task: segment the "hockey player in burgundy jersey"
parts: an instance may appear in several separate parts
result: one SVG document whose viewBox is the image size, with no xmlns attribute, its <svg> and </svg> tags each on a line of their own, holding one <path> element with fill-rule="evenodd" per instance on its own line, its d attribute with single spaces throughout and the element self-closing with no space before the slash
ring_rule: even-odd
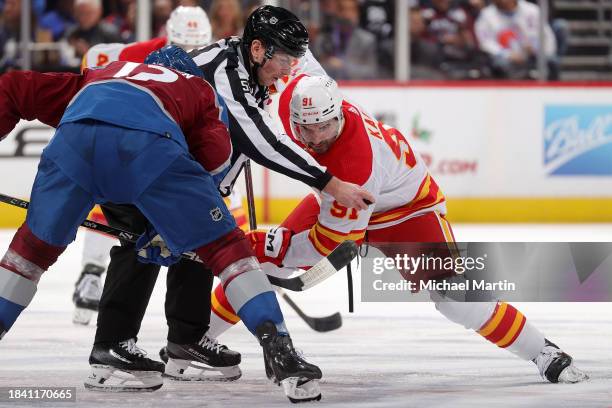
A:
<svg viewBox="0 0 612 408">
<path fill-rule="evenodd" d="M 99 311 L 94 343 L 94 350 L 106 344 L 137 336 L 152 292 L 160 271 L 160 265 L 139 263 L 132 243 L 114 239 L 94 231 L 84 230 L 83 269 L 75 286 L 73 297 L 75 308 L 72 321 L 79 324 L 88 324 L 95 311 Z M 206 335 L 210 316 L 198 312 L 210 308 L 211 298 L 202 295 L 211 291 L 213 278 L 212 273 L 201 273 L 201 263 L 184 259 L 169 267 L 166 277 L 166 293 L 165 312 L 168 329 L 167 337 L 168 345 L 177 359 L 172 359 L 166 366 L 165 375 L 173 379 L 197 381 L 228 381 L 238 379 L 241 374 L 239 366 L 241 355 Z M 150 52 L 161 49 L 168 43 L 175 44 L 186 50 L 207 46 L 212 37 L 212 30 L 206 13 L 199 7 L 178 6 L 172 13 L 166 24 L 167 37 L 129 44 L 98 44 L 89 49 L 83 60 L 83 68 L 102 67 L 114 61 L 144 62 Z M 138 233 L 144 232 L 147 220 L 135 206 L 107 203 L 95 208 L 89 215 L 92 220 L 108 222 L 111 226 Z M 247 230 L 247 220 L 239 195 L 234 193 L 230 197 L 223 199 L 241 229 Z M 103 291 L 101 283 L 101 276 L 109 264 Z"/>
<path fill-rule="evenodd" d="M 96 339 L 100 341 L 123 335 L 139 326 L 141 320 L 140 311 L 144 312 L 148 298 L 144 296 L 135 296 L 130 310 L 116 312 L 106 305 L 118 304 L 113 298 L 124 296 L 116 282 L 116 275 L 131 271 L 140 278 L 130 280 L 130 285 L 152 290 L 158 274 L 159 266 L 149 265 L 140 265 L 128 257 L 123 250 L 131 254 L 134 252 L 127 242 L 113 250 L 114 256 L 109 266 L 109 256 L 112 247 L 118 243 L 116 239 L 94 231 L 84 231 L 82 269 L 76 283 L 72 297 L 75 308 L 73 315 L 73 323 L 87 325 L 99 307 L 102 294 L 102 277 L 108 265 L 111 273 L 106 278 L 110 280 L 105 293 L 104 315 L 99 318 Z M 178 6 L 171 14 L 166 24 L 167 36 L 144 41 L 127 44 L 120 43 L 98 44 L 88 49 L 82 61 L 82 70 L 88 68 L 103 67 L 114 61 L 126 61 L 142 63 L 151 52 L 158 50 L 169 44 L 176 44 L 187 51 L 208 45 L 212 38 L 212 29 L 207 15 L 201 7 Z M 105 208 L 106 214 L 114 218 L 107 220 L 100 207 L 95 205 L 88 218 L 101 223 L 112 222 L 113 226 L 134 231 L 140 229 L 139 221 L 146 222 L 136 209 L 128 206 Z M 170 330 L 169 337 L 175 341 L 190 342 L 194 326 L 207 326 L 207 319 L 202 318 L 198 319 L 182 310 L 174 310 L 171 305 L 166 311 Z M 182 262 L 172 267 L 180 273 L 192 275 L 202 279 L 203 275 L 193 270 L 190 264 Z M 173 292 L 174 275 L 168 275 L 168 285 Z M 244 211 L 240 208 L 235 211 L 244 218 Z M 201 286 L 201 282 L 194 282 L 194 286 Z M 129 279 L 126 275 L 124 281 Z"/>
<path fill-rule="evenodd" d="M 117 244 L 117 240 L 95 231 L 85 230 L 84 235 L 82 266 L 72 297 L 75 307 L 73 323 L 87 325 L 96 311 L 100 310 L 97 323 L 96 342 L 105 342 L 121 336 L 134 336 L 143 318 L 148 298 L 144 293 L 152 291 L 161 267 L 149 264 L 145 265 L 135 262 L 131 244 L 123 242 L 112 250 L 113 258 L 109 260 L 112 246 Z M 212 38 L 212 29 L 207 15 L 201 7 L 179 6 L 171 14 L 166 24 L 167 36 L 129 44 L 116 43 L 95 45 L 88 50 L 82 61 L 82 69 L 105 66 L 114 61 L 143 62 L 150 53 L 170 44 L 175 44 L 187 51 L 208 45 Z M 186 260 L 173 265 L 167 277 L 167 288 L 172 293 L 176 288 L 174 272 L 183 274 L 183 278 L 178 285 L 181 297 L 192 299 L 189 303 L 168 302 L 166 309 L 167 322 L 169 327 L 168 340 L 175 343 L 197 343 L 203 339 L 202 330 L 206 331 L 209 318 L 191 312 L 204 308 L 209 301 L 198 295 L 183 292 L 200 287 L 205 276 L 198 272 L 199 267 Z M 116 227 L 133 231 L 140 230 L 145 219 L 134 207 L 109 205 L 102 208 L 96 205 L 88 217 L 92 220 L 111 224 Z M 223 198 L 240 228 L 246 231 L 248 227 L 246 214 L 242 206 L 242 197 L 236 189 L 229 197 Z M 117 299 L 125 296 L 124 288 L 140 287 L 143 296 L 136 296 L 120 310 L 112 306 L 118 304 Z M 110 281 L 102 294 L 102 277 L 108 266 L 109 274 L 105 277 Z M 196 280 L 191 286 L 182 284 L 187 274 Z M 201 348 L 201 352 L 210 352 L 211 348 Z M 184 373 L 180 376 L 186 380 L 188 373 Z M 104 299 L 100 307 L 100 300 L 104 294 Z M 110 219 L 106 219 L 103 210 Z M 202 374 L 211 374 L 207 370 Z"/>
<path fill-rule="evenodd" d="M 440 247 L 450 254 L 454 249 L 454 237 L 450 223 L 445 218 L 446 211 L 445 198 L 422 160 L 398 130 L 377 121 L 356 106 L 342 99 L 334 80 L 325 76 L 306 76 L 302 74 L 295 77 L 280 96 L 278 114 L 286 132 L 336 174 L 365 187 L 375 195 L 377 204 L 364 211 L 347 209 L 325 194 L 307 196 L 279 227 L 268 231 L 251 231 L 247 234 L 260 261 L 289 267 L 312 266 L 344 240 L 364 241 L 367 231 L 367 244 L 378 248 L 391 259 L 411 252 L 417 242 L 443 243 Z M 559 382 L 573 383 L 585 380 L 589 377 L 572 363 L 572 358 L 551 342 L 514 307 L 506 302 L 457 302 L 436 292 L 431 295 L 437 309 L 448 319 L 476 332 L 489 341 L 527 361 L 533 361 L 544 379 L 554 383 Z M 211 320 L 211 333 L 217 336 L 239 320 L 223 295 L 222 287 L 218 286 L 214 293 L 213 311 L 217 318 Z"/>
<path fill-rule="evenodd" d="M 95 203 L 110 202 L 134 204 L 151 222 L 154 229 L 147 237 L 161 236 L 172 255 L 155 251 L 151 242 L 143 241 L 141 246 L 153 261 L 166 264 L 186 250 L 194 250 L 223 282 L 230 302 L 250 331 L 257 336 L 265 352 L 274 356 L 273 364 L 282 364 L 290 379 L 295 379 L 294 390 L 304 383 L 315 383 L 322 376 L 319 368 L 285 351 L 291 342 L 276 298 L 243 233 L 237 226 L 217 191 L 218 180 L 224 173 L 232 150 L 226 127 L 218 118 L 220 114 L 215 93 L 210 85 L 194 75 L 199 70 L 181 49 L 177 49 L 177 64 L 193 74 L 178 72 L 167 67 L 118 61 L 102 69 L 86 71 L 83 75 L 16 72 L 0 77 L 0 136 L 9 133 L 20 118 L 37 119 L 58 129 L 43 153 L 33 188 L 26 221 L 18 230 L 0 264 L 0 334 L 4 336 L 35 295 L 38 280 L 75 237 L 77 229 Z M 134 382 L 133 389 L 156 389 L 161 387 L 162 364 L 146 358 L 132 340 L 90 356 L 92 373 L 85 385 L 92 386 L 106 383 L 116 371 L 126 375 L 118 379 L 124 391 L 126 382 Z M 125 362 L 121 367 L 116 360 Z"/>
</svg>

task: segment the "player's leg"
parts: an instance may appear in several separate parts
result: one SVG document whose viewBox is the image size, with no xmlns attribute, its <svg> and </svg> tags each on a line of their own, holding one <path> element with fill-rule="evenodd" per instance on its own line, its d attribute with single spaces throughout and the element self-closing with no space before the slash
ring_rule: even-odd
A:
<svg viewBox="0 0 612 408">
<path fill-rule="evenodd" d="M 94 204 L 92 196 L 67 177 L 56 165 L 43 154 L 32 189 L 31 200 L 25 223 L 19 228 L 0 263 L 0 327 L 0 337 L 9 330 L 19 315 L 28 305 L 36 292 L 37 284 L 43 273 L 53 264 L 69 243 L 74 241 L 78 227 Z"/>
<path fill-rule="evenodd" d="M 82 270 L 75 284 L 75 289 L 73 295 L 73 302 L 75 306 L 75 310 L 73 316 L 73 323 L 87 325 L 92 317 L 94 312 L 98 310 L 99 303 L 102 292 L 102 275 L 106 270 L 109 258 L 109 254 L 111 247 L 117 243 L 116 239 L 101 233 L 89 230 L 83 230 L 84 239 L 82 265 Z M 89 214 L 88 219 L 101 223 L 106 224 L 107 222 L 98 205 Z"/>
<path fill-rule="evenodd" d="M 152 223 L 173 253 L 178 253 L 193 249 L 221 280 L 229 302 L 250 331 L 257 336 L 264 350 L 265 361 L 269 368 L 268 375 L 286 387 L 285 392 L 293 398 L 306 399 L 320 398 L 317 381 L 321 376 L 320 370 L 300 357 L 294 350 L 278 303 L 272 288 L 255 257 L 249 243 L 244 234 L 237 226 L 218 193 L 211 177 L 195 162 L 186 157 L 177 159 L 138 199 L 136 204 Z"/>
<path fill-rule="evenodd" d="M 192 381 L 230 381 L 238 379 L 241 375 L 239 366 L 241 359 L 240 353 L 232 350 L 207 335 L 210 318 L 210 293 L 212 288 L 213 276 L 212 271 L 200 263 L 187 260 L 183 260 L 169 267 L 167 278 L 167 288 L 165 306 L 166 317 L 168 325 L 168 345 L 160 350 L 160 356 L 166 364 L 165 375 L 173 379 Z"/>
<path fill-rule="evenodd" d="M 146 357 L 146 353 L 136 346 L 137 334 L 159 270 L 159 266 L 139 263 L 136 258 L 133 243 L 122 242 L 121 246 L 113 247 L 105 285 L 99 307 L 96 339 L 89 358 L 91 373 L 84 383 L 86 387 L 108 391 L 143 390 L 153 390 L 162 386 L 163 364 Z M 138 196 L 183 150 L 172 140 L 152 133 L 118 127 L 103 122 L 91 121 L 93 137 L 100 141 L 90 148 L 96 174 L 96 189 L 110 203 L 132 203 Z M 105 216 L 111 225 L 138 233 L 145 231 L 146 219 L 129 205 L 104 205 Z M 80 140 L 71 140 L 70 143 L 77 144 Z"/>
<path fill-rule="evenodd" d="M 209 335 L 214 338 L 218 338 L 222 334 L 241 320 L 235 312 L 228 301 L 223 290 L 223 285 L 219 283 L 211 295 L 211 310 Z M 320 209 L 316 196 L 313 194 L 308 194 L 294 209 L 283 222 L 281 226 L 287 228 L 296 233 L 303 231 L 312 227 L 316 222 Z"/>
<path fill-rule="evenodd" d="M 571 363 L 571 358 L 547 340 L 541 332 L 527 320 L 525 316 L 510 304 L 503 302 L 457 302 L 434 291 L 431 296 L 437 310 L 450 320 L 476 332 L 487 340 L 527 361 L 533 361 L 538 367 L 542 376 L 552 382 L 563 381 L 581 381 L 581 374 Z M 449 255 L 453 254 L 455 241 L 451 225 L 439 212 L 430 212 L 423 215 L 412 218 L 398 225 L 380 230 L 371 231 L 369 239 L 379 242 L 397 242 L 399 237 L 406 242 L 448 242 Z"/>
<path fill-rule="evenodd" d="M 89 357 L 91 372 L 85 383 L 87 388 L 106 391 L 125 390 L 146 390 L 159 388 L 162 383 L 161 374 L 164 370 L 164 364 L 148 358 L 145 351 L 135 345 L 142 321 L 160 269 L 160 265 L 140 263 L 137 259 L 134 243 L 121 240 L 119 245 L 113 247 L 110 252 L 110 259 L 102 295 L 100 300 L 94 344 Z M 131 205 L 121 205 L 106 203 L 102 207 L 106 218 L 111 226 L 138 234 L 144 233 L 147 221 L 137 208 Z"/>
<path fill-rule="evenodd" d="M 134 244 L 130 242 L 121 240 L 120 246 L 116 246 L 111 249 L 109 266 L 99 309 L 95 339 L 95 344 L 108 343 L 114 343 L 137 337 L 141 323 L 160 269 L 158 265 L 138 262 Z M 102 207 L 109 224 L 114 227 L 139 234 L 144 232 L 148 221 L 135 206 L 106 203 Z"/>
</svg>

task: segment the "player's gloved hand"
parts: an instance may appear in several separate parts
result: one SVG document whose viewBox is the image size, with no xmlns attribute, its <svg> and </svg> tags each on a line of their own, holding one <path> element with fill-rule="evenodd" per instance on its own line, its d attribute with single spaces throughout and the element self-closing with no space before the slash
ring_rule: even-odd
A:
<svg viewBox="0 0 612 408">
<path fill-rule="evenodd" d="M 137 256 L 138 260 L 143 263 L 153 263 L 165 266 L 169 266 L 179 261 L 181 257 L 172 254 L 161 237 L 153 227 L 149 227 L 146 231 L 136 242 Z"/>
<path fill-rule="evenodd" d="M 282 262 L 289 247 L 293 232 L 283 227 L 277 227 L 267 231 L 261 230 L 250 231 L 245 234 L 249 238 L 252 247 L 260 263 L 269 262 L 282 267 Z"/>
</svg>

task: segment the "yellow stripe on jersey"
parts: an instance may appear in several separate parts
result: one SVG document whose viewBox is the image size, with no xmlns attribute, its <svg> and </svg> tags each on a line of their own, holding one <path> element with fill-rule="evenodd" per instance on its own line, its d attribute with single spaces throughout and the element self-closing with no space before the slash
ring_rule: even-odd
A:
<svg viewBox="0 0 612 408">
<path fill-rule="evenodd" d="M 477 332 L 482 336 L 485 337 L 491 334 L 498 326 L 505 314 L 507 306 L 507 303 L 501 302 L 498 306 L 494 312 L 494 315 L 486 325 Z"/>
<path fill-rule="evenodd" d="M 327 256 L 332 251 L 342 242 L 348 240 L 359 241 L 363 239 L 365 235 L 365 230 L 354 230 L 349 233 L 344 233 L 329 229 L 318 222 L 310 229 L 309 238 L 316 250 L 322 255 Z"/>
<path fill-rule="evenodd" d="M 427 174 L 417 192 L 416 197 L 405 205 L 380 213 L 373 214 L 369 222 L 369 225 L 378 225 L 389 222 L 402 219 L 416 212 L 436 205 L 445 200 L 445 197 L 435 182 L 428 173 Z"/>
<path fill-rule="evenodd" d="M 316 231 L 317 234 L 321 234 L 330 239 L 333 240 L 339 244 L 346 240 L 352 240 L 357 241 L 361 239 L 365 236 L 365 229 L 361 230 L 354 230 L 348 233 L 344 233 L 332 230 L 324 226 L 317 222 L 313 227 Z"/>
</svg>

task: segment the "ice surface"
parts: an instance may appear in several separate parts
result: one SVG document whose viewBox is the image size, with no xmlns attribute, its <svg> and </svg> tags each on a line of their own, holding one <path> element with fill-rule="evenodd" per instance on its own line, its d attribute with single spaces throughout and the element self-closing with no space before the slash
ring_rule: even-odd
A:
<svg viewBox="0 0 612 408">
<path fill-rule="evenodd" d="M 429 303 L 356 304 L 353 316 L 347 313 L 346 279 L 340 274 L 305 293 L 290 293 L 309 315 L 325 315 L 341 310 L 345 322 L 341 329 L 328 333 L 313 333 L 281 300 L 295 344 L 324 371 L 321 406 L 348 407 L 537 407 L 612 407 L 612 304 L 592 303 L 555 304 L 533 303 L 516 304 L 523 313 L 552 340 L 572 355 L 578 366 L 590 374 L 591 380 L 581 384 L 548 384 L 541 380 L 534 365 L 523 361 L 485 341 L 477 335 L 444 319 Z M 220 340 L 243 354 L 243 377 L 235 383 L 188 383 L 167 381 L 159 391 L 143 394 L 114 394 L 86 391 L 82 383 L 88 372 L 87 361 L 94 335 L 94 327 L 74 326 L 71 322 L 73 285 L 79 272 L 82 238 L 80 234 L 78 239 L 42 279 L 35 299 L 0 344 L 0 387 L 21 386 L 77 386 L 77 404 L 48 403 L 44 405 L 79 407 L 269 407 L 290 405 L 279 389 L 266 380 L 259 346 L 242 326 L 233 329 Z M 612 224 L 586 225 L 455 225 L 455 236 L 461 241 L 607 241 L 612 239 Z M 164 343 L 167 329 L 163 312 L 165 276 L 161 273 L 143 323 L 138 344 L 155 357 Z M 14 231 L 0 231 L 0 253 L 5 252 Z"/>
</svg>

